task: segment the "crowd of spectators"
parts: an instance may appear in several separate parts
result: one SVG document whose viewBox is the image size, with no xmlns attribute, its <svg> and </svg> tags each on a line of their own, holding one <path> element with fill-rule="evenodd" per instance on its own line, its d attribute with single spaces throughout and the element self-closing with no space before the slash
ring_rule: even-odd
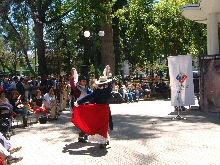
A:
<svg viewBox="0 0 220 165">
<path fill-rule="evenodd" d="M 12 110 L 17 113 L 23 116 L 24 125 L 26 125 L 26 116 L 29 111 L 34 111 L 39 116 L 40 112 L 47 113 L 46 109 L 49 109 L 51 118 L 55 118 L 55 114 L 61 111 L 70 106 L 69 104 L 71 97 L 71 89 L 69 79 L 69 77 L 65 76 L 56 75 L 50 76 L 35 77 L 19 76 L 6 76 L 1 78 L 0 83 L 0 93 L 1 95 L 0 104 L 9 104 L 13 106 Z M 156 96 L 159 96 L 164 99 L 169 98 L 169 86 L 161 79 L 156 78 L 156 81 L 149 81 L 145 80 L 141 82 L 142 81 L 134 81 L 127 79 L 122 80 L 118 81 L 114 81 L 112 94 L 114 98 L 118 99 L 119 102 L 126 102 L 128 103 L 137 102 L 141 99 L 150 99 Z M 6 102 L 2 97 L 7 99 Z"/>
<path fill-rule="evenodd" d="M 65 77 L 59 76 L 48 76 L 36 77 L 14 76 L 6 76 L 1 78 L 0 85 L 0 106 L 6 105 L 13 111 L 12 115 L 15 117 L 20 114 L 23 118 L 23 125 L 27 127 L 27 114 L 30 112 L 34 112 L 39 116 L 41 112 L 44 114 L 49 113 L 49 117 L 54 120 L 59 110 L 63 111 L 66 107 L 68 85 Z"/>
<path fill-rule="evenodd" d="M 146 82 L 125 81 L 123 83 L 123 81 L 119 83 L 115 82 L 113 90 L 113 96 L 117 98 L 121 98 L 122 101 L 128 103 L 137 102 L 140 100 L 150 100 L 154 98 L 157 98 L 168 99 L 170 94 L 169 95 L 170 90 L 168 85 L 162 80 L 160 80 L 156 82 L 150 82 L 144 81 Z"/>
<path fill-rule="evenodd" d="M 71 86 L 69 81 L 69 77 L 65 76 L 56 75 L 50 76 L 35 77 L 21 76 L 7 76 L 0 77 L 0 108 L 5 107 L 9 109 L 11 113 L 10 119 L 12 120 L 17 118 L 19 115 L 22 119 L 23 128 L 28 126 L 28 116 L 30 113 L 34 114 L 38 120 L 42 115 L 46 116 L 52 120 L 56 118 L 58 113 L 68 108 L 72 110 L 72 97 Z M 124 103 L 122 102 L 130 103 L 137 102 L 141 99 L 150 99 L 156 95 L 154 94 L 160 94 L 164 98 L 168 98 L 169 88 L 167 84 L 162 80 L 155 81 L 149 82 L 145 81 L 141 82 L 142 81 L 138 82 L 127 79 L 117 81 L 113 81 L 113 85 L 112 98 L 118 102 L 116 103 Z M 94 76 L 89 83 L 91 90 L 93 89 L 93 83 Z M 21 158 L 11 157 L 12 160 L 19 160 Z"/>
</svg>

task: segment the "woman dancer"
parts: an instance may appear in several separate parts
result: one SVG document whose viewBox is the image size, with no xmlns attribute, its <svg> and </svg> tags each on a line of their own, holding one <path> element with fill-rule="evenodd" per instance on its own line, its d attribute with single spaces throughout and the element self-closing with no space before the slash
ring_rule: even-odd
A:
<svg viewBox="0 0 220 165">
<path fill-rule="evenodd" d="M 107 76 L 102 76 L 96 83 L 97 87 L 92 93 L 87 95 L 79 100 L 75 102 L 74 112 L 73 113 L 72 120 L 71 120 L 74 124 L 74 125 L 84 132 L 89 135 L 93 135 L 88 137 L 88 141 L 93 141 L 98 142 L 100 148 L 106 148 L 106 147 L 109 143 L 109 137 L 108 133 L 109 125 L 109 120 L 111 115 L 110 112 L 110 108 L 108 102 L 108 100 L 111 96 L 112 86 L 111 79 L 107 79 Z M 94 104 L 82 105 L 82 104 L 88 101 L 89 101 L 93 103 Z M 109 68 L 108 73 L 110 69 L 110 66 Z"/>
</svg>

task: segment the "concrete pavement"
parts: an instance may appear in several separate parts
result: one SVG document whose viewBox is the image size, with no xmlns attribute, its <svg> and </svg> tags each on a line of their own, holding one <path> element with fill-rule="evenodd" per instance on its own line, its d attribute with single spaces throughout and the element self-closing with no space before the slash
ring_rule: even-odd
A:
<svg viewBox="0 0 220 165">
<path fill-rule="evenodd" d="M 58 121 L 50 122 L 46 124 L 35 124 L 25 129 L 17 128 L 15 130 L 16 134 L 11 137 L 12 144 L 23 146 L 22 150 L 16 154 L 25 157 L 22 161 L 17 163 L 17 165 L 77 165 L 81 164 L 88 165 L 173 165 L 218 165 L 220 161 L 220 118 L 219 114 L 213 113 L 208 113 L 192 110 L 186 111 L 181 113 L 182 116 L 187 117 L 187 120 L 176 121 L 172 121 L 171 118 L 176 116 L 176 112 L 173 112 L 174 108 L 170 106 L 170 101 L 142 101 L 138 103 L 121 104 L 110 105 L 113 117 L 114 126 L 114 130 L 110 132 L 110 144 L 106 150 L 100 150 L 96 144 L 88 143 L 77 143 L 78 132 L 70 121 L 71 115 L 69 111 L 62 112 Z"/>
</svg>

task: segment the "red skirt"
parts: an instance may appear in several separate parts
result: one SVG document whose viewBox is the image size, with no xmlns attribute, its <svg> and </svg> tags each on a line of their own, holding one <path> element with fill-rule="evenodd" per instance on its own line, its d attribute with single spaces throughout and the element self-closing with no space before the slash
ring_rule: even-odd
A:
<svg viewBox="0 0 220 165">
<path fill-rule="evenodd" d="M 107 138 L 109 125 L 110 109 L 109 105 L 107 104 L 90 104 L 88 105 L 81 105 L 77 107 L 74 107 L 74 109 L 71 121 L 75 124 L 74 125 L 87 134 L 92 135 L 98 134 L 106 138 Z"/>
</svg>

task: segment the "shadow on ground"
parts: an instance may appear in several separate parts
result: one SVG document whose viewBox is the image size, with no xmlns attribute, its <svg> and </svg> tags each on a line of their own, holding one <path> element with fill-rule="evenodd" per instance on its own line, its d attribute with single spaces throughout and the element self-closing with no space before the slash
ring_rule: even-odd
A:
<svg viewBox="0 0 220 165">
<path fill-rule="evenodd" d="M 220 113 L 205 112 L 198 110 L 188 110 L 184 111 L 181 111 L 179 112 L 180 116 L 185 118 L 188 120 L 181 120 L 188 123 L 211 123 L 220 125 Z M 173 117 L 177 116 L 177 112 L 175 111 L 176 112 L 172 112 L 168 115 L 173 115 Z"/>
<path fill-rule="evenodd" d="M 104 148 L 100 149 L 98 145 L 98 144 L 91 143 L 87 142 L 88 143 L 73 142 L 75 143 L 71 143 L 64 146 L 66 147 L 64 147 L 62 152 L 65 153 L 69 153 L 71 155 L 89 155 L 95 157 L 99 157 L 104 156 L 106 155 L 108 151 L 107 152 L 108 147 L 106 148 Z"/>
<path fill-rule="evenodd" d="M 173 112 L 165 117 L 146 116 L 125 114 L 121 115 L 119 114 L 113 116 L 114 130 L 110 132 L 110 137 L 119 140 L 123 140 L 149 138 L 159 138 L 160 136 L 157 131 L 163 131 L 163 126 L 173 126 L 175 123 L 170 120 L 177 115 L 177 112 Z M 15 128 L 17 134 L 28 131 L 32 132 L 36 132 L 41 131 L 44 133 L 51 131 L 57 131 L 60 135 L 60 139 L 65 142 L 70 142 L 74 139 L 68 138 L 68 131 L 73 134 L 77 137 L 78 131 L 75 126 L 70 121 L 72 115 L 68 112 L 65 113 L 62 113 L 58 120 L 49 122 L 46 124 L 42 124 L 36 127 L 35 126 L 23 129 L 19 128 Z M 191 123 L 195 125 L 199 123 L 212 123 L 220 125 L 219 114 L 213 113 L 209 113 L 198 111 L 189 110 L 189 111 L 180 112 L 180 115 L 187 118 L 187 120 L 181 120 L 181 122 Z M 94 149 L 89 149 L 92 150 Z"/>
</svg>

